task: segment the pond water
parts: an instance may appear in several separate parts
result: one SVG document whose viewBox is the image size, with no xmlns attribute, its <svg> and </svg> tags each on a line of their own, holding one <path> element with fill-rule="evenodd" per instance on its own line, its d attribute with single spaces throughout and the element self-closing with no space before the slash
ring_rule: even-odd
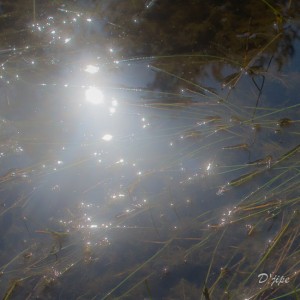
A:
<svg viewBox="0 0 300 300">
<path fill-rule="evenodd" d="M 300 298 L 299 197 L 300 170 L 299 29 L 300 4 L 295 1 L 255 0 L 244 3 L 237 1 L 144 1 L 140 0 L 82 1 L 4 1 L 0 1 L 0 23 L 2 27 L 0 57 L 0 297 L 4 299 L 294 299 Z"/>
</svg>

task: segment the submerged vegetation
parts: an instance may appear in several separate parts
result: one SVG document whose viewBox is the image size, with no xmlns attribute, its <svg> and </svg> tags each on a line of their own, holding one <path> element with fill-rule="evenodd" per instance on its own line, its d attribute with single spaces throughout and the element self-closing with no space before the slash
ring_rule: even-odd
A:
<svg viewBox="0 0 300 300">
<path fill-rule="evenodd" d="M 299 30 L 300 4 L 296 1 L 255 0 L 249 1 L 176 1 L 172 0 L 48 1 L 0 1 L 1 46 L 0 65 L 0 298 L 5 299 L 300 299 L 300 249 L 299 194 L 300 172 Z"/>
</svg>

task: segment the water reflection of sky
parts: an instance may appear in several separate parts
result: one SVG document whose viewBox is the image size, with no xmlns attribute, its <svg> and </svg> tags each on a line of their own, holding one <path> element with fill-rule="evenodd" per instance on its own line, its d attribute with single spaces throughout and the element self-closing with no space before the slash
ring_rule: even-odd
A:
<svg viewBox="0 0 300 300">
<path fill-rule="evenodd" d="M 257 75 L 254 80 L 247 72 L 242 73 L 237 87 L 224 85 L 214 77 L 218 66 L 223 65 L 222 72 L 223 77 L 242 70 L 226 62 L 207 63 L 200 75 L 191 81 L 167 71 L 171 64 L 167 57 L 165 66 L 153 57 L 127 58 L 122 55 L 121 49 L 111 43 L 100 45 L 80 44 L 82 36 L 88 41 L 95 34 L 108 39 L 107 25 L 117 27 L 107 19 L 96 20 L 93 16 L 72 11 L 62 7 L 57 16 L 50 15 L 31 27 L 31 34 L 42 41 L 43 55 L 35 54 L 30 45 L 20 49 L 11 51 L 17 58 L 8 58 L 2 68 L 6 83 L 0 87 L 4 95 L 1 103 L 4 113 L 0 122 L 1 137 L 6 141 L 0 148 L 2 183 L 20 181 L 18 188 L 10 187 L 7 192 L 3 191 L 5 206 L 14 205 L 8 195 L 18 196 L 22 189 L 29 194 L 28 199 L 20 201 L 22 210 L 20 214 L 27 227 L 26 239 L 19 232 L 17 236 L 28 246 L 31 239 L 39 239 L 38 233 L 48 228 L 74 234 L 74 243 L 83 241 L 86 248 L 106 245 L 117 245 L 124 250 L 132 249 L 127 243 L 133 233 L 129 230 L 144 229 L 138 242 L 149 240 L 155 244 L 184 229 L 187 222 L 210 210 L 216 210 L 204 224 L 204 230 L 229 223 L 238 200 L 250 194 L 254 187 L 232 188 L 227 183 L 245 173 L 245 165 L 268 154 L 278 156 L 283 153 L 281 146 L 271 150 L 263 145 L 265 140 L 280 144 L 285 143 L 291 148 L 294 144 L 293 135 L 283 136 L 276 133 L 278 119 L 286 116 L 286 112 L 270 114 L 262 125 L 263 129 L 257 133 L 248 125 L 254 111 L 259 91 L 255 84 L 261 84 L 263 76 Z M 297 88 L 287 89 L 280 76 L 296 75 L 298 59 L 296 46 L 295 55 L 288 66 L 280 72 L 272 65 L 265 79 L 260 102 L 255 117 L 257 123 L 268 111 L 286 104 L 297 104 Z M 251 144 L 251 149 L 228 150 L 231 146 Z M 16 59 L 21 72 L 5 72 L 6 67 L 15 70 L 12 66 Z M 146 1 L 145 9 L 151 10 L 156 5 L 156 1 Z M 187 237 L 192 238 L 200 232 L 191 230 Z M 137 258 L 146 257 L 146 253 L 136 252 Z M 297 119 L 296 113 L 288 111 L 289 117 Z M 104 272 L 96 268 L 90 273 L 97 274 Z M 259 181 L 254 181 L 255 188 L 259 187 Z M 128 241 L 121 240 L 123 235 L 128 237 Z M 93 4 L 82 2 L 83 7 Z M 165 266 L 158 266 L 167 273 Z M 17 248 L 22 249 L 24 245 L 20 243 Z M 13 84 L 6 82 L 14 78 Z M 271 230 L 265 236 L 273 234 Z"/>
</svg>

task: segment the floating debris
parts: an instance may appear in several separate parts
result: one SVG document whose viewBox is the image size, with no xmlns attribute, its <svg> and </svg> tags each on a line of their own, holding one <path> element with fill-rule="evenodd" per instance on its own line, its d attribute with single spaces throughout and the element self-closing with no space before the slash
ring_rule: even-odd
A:
<svg viewBox="0 0 300 300">
<path fill-rule="evenodd" d="M 222 86 L 224 87 L 228 86 L 231 87 L 235 86 L 239 79 L 241 75 L 241 74 L 240 70 L 239 72 L 236 72 L 229 75 L 224 78 L 223 81 Z"/>
<path fill-rule="evenodd" d="M 26 259 L 27 259 L 31 258 L 33 254 L 31 253 L 33 252 L 26 252 L 23 254 L 23 258 Z"/>
<path fill-rule="evenodd" d="M 266 70 L 261 66 L 252 66 L 251 68 L 247 68 L 249 69 L 247 70 L 249 75 L 260 75 L 266 72 Z"/>
<path fill-rule="evenodd" d="M 196 130 L 191 130 L 184 132 L 181 136 L 180 138 L 183 139 L 197 139 L 202 137 L 202 133 L 200 131 Z"/>
<path fill-rule="evenodd" d="M 283 118 L 281 119 L 277 122 L 277 126 L 281 126 L 279 127 L 283 128 L 291 126 L 291 124 L 294 122 L 290 119 L 288 118 Z"/>
<path fill-rule="evenodd" d="M 268 166 L 268 169 L 271 165 L 272 159 L 273 159 L 271 155 L 269 155 L 264 158 L 260 159 L 247 163 L 247 165 L 263 166 L 266 165 Z"/>
<path fill-rule="evenodd" d="M 253 124 L 252 126 L 252 130 L 256 131 L 260 131 L 261 129 L 261 125 L 259 124 Z"/>
<path fill-rule="evenodd" d="M 243 143 L 241 144 L 234 145 L 230 146 L 228 146 L 221 148 L 224 150 L 248 150 L 249 146 L 247 143 Z"/>
</svg>

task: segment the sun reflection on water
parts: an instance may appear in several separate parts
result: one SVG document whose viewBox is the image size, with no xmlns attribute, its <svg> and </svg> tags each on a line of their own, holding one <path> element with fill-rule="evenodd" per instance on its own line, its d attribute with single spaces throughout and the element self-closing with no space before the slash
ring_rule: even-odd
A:
<svg viewBox="0 0 300 300">
<path fill-rule="evenodd" d="M 91 74 L 95 74 L 98 73 L 99 69 L 99 67 L 94 65 L 87 65 L 84 71 Z"/>
<path fill-rule="evenodd" d="M 104 101 L 104 97 L 103 93 L 99 88 L 95 87 L 89 87 L 85 92 L 85 98 L 87 102 L 92 104 L 97 105 L 102 104 Z"/>
<path fill-rule="evenodd" d="M 107 141 L 107 142 L 112 140 L 113 138 L 114 137 L 110 134 L 105 134 L 102 138 L 102 140 Z"/>
</svg>

